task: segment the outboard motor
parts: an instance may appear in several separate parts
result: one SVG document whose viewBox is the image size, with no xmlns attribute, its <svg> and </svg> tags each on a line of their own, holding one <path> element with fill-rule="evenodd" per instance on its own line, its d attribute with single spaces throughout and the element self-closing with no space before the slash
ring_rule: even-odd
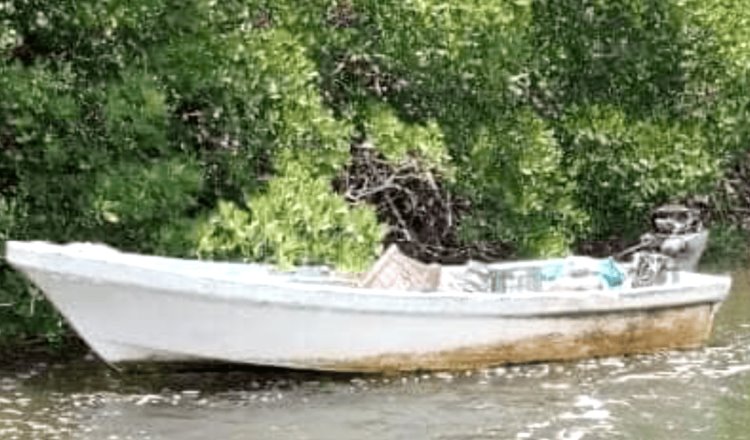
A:
<svg viewBox="0 0 750 440">
<path fill-rule="evenodd" d="M 657 208 L 652 214 L 652 222 L 655 251 L 669 257 L 667 264 L 667 270 L 694 271 L 707 245 L 708 237 L 708 230 L 703 227 L 699 210 L 681 205 L 670 204 Z"/>
<path fill-rule="evenodd" d="M 699 210 L 676 204 L 670 204 L 659 207 L 653 211 L 651 217 L 652 231 L 641 236 L 640 243 L 620 253 L 619 257 L 632 254 L 632 263 L 630 267 L 634 277 L 633 282 L 634 287 L 660 284 L 666 281 L 668 272 L 675 273 L 679 271 L 694 271 L 706 247 L 708 239 L 708 230 L 704 228 Z"/>
</svg>

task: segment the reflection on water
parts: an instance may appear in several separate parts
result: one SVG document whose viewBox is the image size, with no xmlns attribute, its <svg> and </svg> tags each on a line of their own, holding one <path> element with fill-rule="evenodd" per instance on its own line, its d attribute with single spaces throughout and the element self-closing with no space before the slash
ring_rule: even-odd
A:
<svg viewBox="0 0 750 440">
<path fill-rule="evenodd" d="M 454 374 L 444 373 L 390 377 L 322 375 L 259 370 L 191 373 L 119 375 L 90 360 L 61 365 L 35 364 L 0 372 L 0 438 L 5 439 L 245 439 L 551 439 L 746 439 L 750 430 L 750 273 L 736 275 L 733 293 L 720 312 L 712 344 L 704 350 L 622 358 L 611 358 L 562 364 L 543 364 Z"/>
</svg>

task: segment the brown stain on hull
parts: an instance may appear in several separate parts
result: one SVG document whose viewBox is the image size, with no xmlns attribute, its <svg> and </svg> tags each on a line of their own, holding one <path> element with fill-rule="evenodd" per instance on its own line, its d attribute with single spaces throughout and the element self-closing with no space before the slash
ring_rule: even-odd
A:
<svg viewBox="0 0 750 440">
<path fill-rule="evenodd" d="M 513 343 L 481 345 L 420 354 L 396 353 L 367 357 L 332 363 L 321 362 L 315 364 L 319 369 L 352 372 L 391 372 L 425 370 L 455 370 L 479 368 L 498 365 L 528 363 L 546 361 L 565 361 L 579 359 L 654 352 L 668 350 L 697 348 L 705 344 L 710 335 L 715 311 L 715 304 L 701 304 L 685 307 L 611 314 L 591 315 L 574 318 L 562 318 L 562 322 L 573 323 L 577 320 L 591 320 L 587 331 L 572 336 L 564 333 L 566 329 Z M 552 321 L 560 321 L 560 318 L 548 318 Z"/>
</svg>

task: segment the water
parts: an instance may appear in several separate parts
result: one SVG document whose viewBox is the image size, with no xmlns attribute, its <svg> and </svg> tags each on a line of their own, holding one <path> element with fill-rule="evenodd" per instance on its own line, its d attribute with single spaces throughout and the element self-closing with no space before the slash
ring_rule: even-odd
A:
<svg viewBox="0 0 750 440">
<path fill-rule="evenodd" d="M 750 273 L 736 274 L 734 290 L 718 316 L 712 344 L 703 350 L 557 364 L 545 364 L 449 374 L 445 373 L 388 377 L 307 374 L 260 370 L 188 373 L 120 375 L 92 359 L 62 364 L 31 362 L 0 369 L 0 439 L 143 439 L 378 439 L 425 439 L 448 440 L 477 439 L 747 439 L 750 432 Z"/>
</svg>

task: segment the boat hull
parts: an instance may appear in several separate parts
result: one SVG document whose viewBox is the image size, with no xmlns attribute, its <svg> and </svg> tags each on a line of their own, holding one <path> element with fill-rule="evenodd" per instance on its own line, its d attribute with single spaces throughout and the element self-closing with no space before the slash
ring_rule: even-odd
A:
<svg viewBox="0 0 750 440">
<path fill-rule="evenodd" d="M 595 317 L 540 319 L 529 324 L 548 329 L 538 334 L 531 334 L 509 340 L 498 335 L 497 342 L 468 346 L 433 352 L 419 353 L 386 354 L 323 365 L 327 369 L 347 371 L 387 371 L 471 369 L 507 364 L 517 364 L 547 361 L 565 361 L 589 358 L 650 353 L 667 350 L 691 349 L 703 346 L 709 338 L 714 314 L 714 307 L 706 305 L 619 314 L 607 314 Z M 515 323 L 507 321 L 506 333 Z"/>
<path fill-rule="evenodd" d="M 465 369 L 505 364 L 576 359 L 699 347 L 709 338 L 715 313 L 730 285 L 720 276 L 715 283 L 699 284 L 678 295 L 658 290 L 623 296 L 608 291 L 595 295 L 573 294 L 561 297 L 545 297 L 471 294 L 467 295 L 407 294 L 352 292 L 323 285 L 302 290 L 295 284 L 274 284 L 253 276 L 256 281 L 189 276 L 184 272 L 92 259 L 81 262 L 57 255 L 57 268 L 46 258 L 17 259 L 16 264 L 43 291 L 73 327 L 100 357 L 111 364 L 154 362 L 224 362 L 331 371 L 366 372 Z"/>
</svg>

